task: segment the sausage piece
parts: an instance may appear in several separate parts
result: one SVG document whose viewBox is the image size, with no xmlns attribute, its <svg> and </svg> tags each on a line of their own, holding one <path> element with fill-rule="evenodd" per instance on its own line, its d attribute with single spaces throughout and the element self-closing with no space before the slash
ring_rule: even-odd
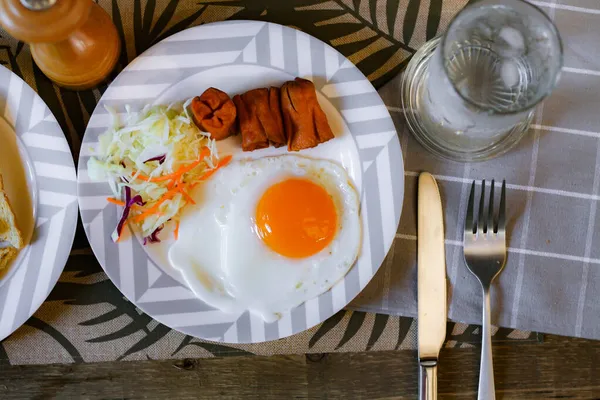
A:
<svg viewBox="0 0 600 400">
<path fill-rule="evenodd" d="M 243 151 L 251 151 L 267 147 L 269 146 L 269 142 L 265 133 L 255 113 L 253 113 L 250 105 L 244 100 L 243 95 L 237 95 L 232 99 L 237 109 L 240 131 L 242 135 L 242 147 Z"/>
<path fill-rule="evenodd" d="M 264 133 L 270 143 L 276 147 L 280 147 L 288 143 L 284 131 L 279 98 L 279 88 L 260 88 L 251 90 L 241 95 L 241 98 L 247 108 L 252 115 L 252 117 L 258 119 L 259 127 Z M 244 134 L 242 129 L 242 135 Z"/>
<path fill-rule="evenodd" d="M 280 106 L 279 93 L 279 88 L 258 88 L 234 97 L 234 102 L 238 110 L 240 129 L 242 136 L 242 146 L 244 151 L 250 151 L 260 148 L 268 147 L 269 143 L 273 144 L 276 148 L 287 144 L 287 140 L 284 129 Z"/>
<path fill-rule="evenodd" d="M 284 84 L 281 89 L 281 105 L 285 129 L 288 140 L 288 151 L 297 151 L 314 147 L 335 137 L 330 127 L 325 114 L 318 103 L 316 92 L 313 82 L 301 78 L 297 78 L 293 81 L 289 81 Z"/>
<path fill-rule="evenodd" d="M 208 132 L 213 139 L 217 140 L 221 140 L 226 138 L 234 132 L 237 113 L 236 108 L 233 102 L 227 94 L 215 88 L 211 87 L 202 93 L 202 95 L 193 99 L 190 105 L 190 110 L 195 124 L 204 131 Z"/>
</svg>

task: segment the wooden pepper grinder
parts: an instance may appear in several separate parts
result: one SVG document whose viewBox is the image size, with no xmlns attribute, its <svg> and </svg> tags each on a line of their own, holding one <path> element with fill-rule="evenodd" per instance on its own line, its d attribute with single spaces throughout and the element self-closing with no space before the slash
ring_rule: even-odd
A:
<svg viewBox="0 0 600 400">
<path fill-rule="evenodd" d="M 104 80 L 113 69 L 118 59 L 120 51 L 120 40 L 115 26 L 106 12 L 91 0 L 0 0 L 0 24 L 10 34 L 20 40 L 30 43 L 33 59 L 44 74 L 59 85 L 67 88 L 79 90 L 90 88 Z"/>
</svg>

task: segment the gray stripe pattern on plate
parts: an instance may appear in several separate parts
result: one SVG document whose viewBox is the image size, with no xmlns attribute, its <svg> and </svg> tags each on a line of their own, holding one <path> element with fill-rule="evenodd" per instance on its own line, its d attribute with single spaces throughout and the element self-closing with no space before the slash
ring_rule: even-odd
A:
<svg viewBox="0 0 600 400">
<path fill-rule="evenodd" d="M 89 182 L 85 163 L 91 154 L 82 152 L 79 164 L 79 199 L 84 226 L 93 249 L 105 271 L 122 292 L 140 308 L 161 323 L 188 334 L 206 339 L 234 343 L 258 342 L 282 338 L 314 326 L 340 310 L 363 289 L 379 268 L 395 237 L 403 199 L 404 177 L 401 149 L 393 123 L 385 106 L 371 84 L 357 68 L 334 49 L 317 39 L 297 30 L 274 24 L 252 21 L 232 21 L 205 25 L 185 30 L 166 39 L 148 50 L 130 64 L 107 90 L 91 118 L 83 143 L 83 149 L 95 145 L 101 132 L 108 127 L 108 117 L 103 105 L 121 108 L 126 104 L 141 106 L 152 101 L 171 86 L 199 72 L 222 65 L 261 65 L 313 80 L 317 88 L 338 110 L 349 127 L 357 145 L 362 166 L 363 180 L 361 215 L 365 239 L 358 261 L 347 275 L 330 290 L 283 315 L 279 321 L 268 324 L 247 312 L 237 315 L 225 314 L 208 306 L 195 297 L 189 289 L 173 279 L 151 262 L 136 239 L 117 245 L 109 239 L 116 222 L 116 207 L 99 200 L 111 194 L 108 184 L 103 187 Z M 135 99 L 126 93 L 136 93 Z"/>
<path fill-rule="evenodd" d="M 75 167 L 70 149 L 60 126 L 42 99 L 19 77 L 4 67 L 0 65 L 0 118 L 4 118 L 14 130 L 23 145 L 31 163 L 35 178 L 33 202 L 37 199 L 37 217 L 34 238 L 23 250 L 18 263 L 12 266 L 0 287 L 0 340 L 8 336 L 24 323 L 39 307 L 47 297 L 57 281 L 69 255 L 74 238 L 77 220 L 77 191 Z"/>
</svg>

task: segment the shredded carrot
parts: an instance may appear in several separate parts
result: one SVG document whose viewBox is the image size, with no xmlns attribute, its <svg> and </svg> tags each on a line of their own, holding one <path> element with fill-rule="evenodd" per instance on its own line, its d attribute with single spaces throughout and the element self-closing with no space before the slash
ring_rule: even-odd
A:
<svg viewBox="0 0 600 400">
<path fill-rule="evenodd" d="M 170 174 L 160 176 L 151 178 L 145 175 L 141 174 L 137 175 L 139 179 L 150 182 L 160 182 L 169 180 L 181 177 L 182 175 L 191 170 L 201 163 L 206 157 L 210 155 L 210 151 L 207 147 L 203 147 L 199 154 L 199 158 L 195 161 L 190 164 L 181 167 L 176 171 Z"/>
<path fill-rule="evenodd" d="M 139 223 L 140 222 L 144 220 L 148 216 L 156 214 L 160 205 L 164 201 L 168 199 L 161 200 L 162 200 L 160 201 L 149 209 L 143 212 L 135 217 L 134 221 Z"/>
<path fill-rule="evenodd" d="M 149 178 L 139 174 L 140 179 L 152 181 L 153 182 L 158 181 L 171 180 L 167 186 L 169 190 L 160 198 L 152 206 L 133 218 L 134 221 L 139 223 L 149 216 L 152 215 L 160 214 L 159 207 L 166 201 L 174 197 L 177 193 L 181 193 L 185 198 L 188 203 L 196 204 L 193 198 L 190 196 L 188 191 L 202 181 L 206 180 L 216 172 L 220 168 L 228 164 L 233 159 L 231 155 L 222 158 L 214 168 L 204 173 L 194 183 L 183 183 L 183 174 L 189 171 L 199 164 L 203 158 L 210 154 L 207 148 L 203 148 L 199 159 L 192 163 L 182 167 L 177 171 L 171 174 L 153 178 Z M 179 223 L 178 221 L 174 235 L 178 236 Z"/>
<path fill-rule="evenodd" d="M 179 189 L 177 187 L 165 193 L 152 207 L 151 207 L 135 217 L 135 222 L 140 222 L 149 215 L 156 214 L 159 209 L 160 205 L 167 200 L 168 200 L 174 196 L 179 193 Z"/>
<path fill-rule="evenodd" d="M 121 201 L 114 198 L 108 197 L 106 200 L 110 203 L 116 204 L 116 205 L 124 207 L 126 205 L 124 201 Z"/>
<path fill-rule="evenodd" d="M 173 179 L 167 186 L 168 189 L 170 190 L 174 188 L 180 181 L 181 176 L 177 179 Z"/>
<path fill-rule="evenodd" d="M 188 172 L 194 168 L 198 165 L 204 160 L 200 159 L 199 159 L 190 164 L 181 167 L 175 172 L 171 174 L 155 177 L 148 180 L 151 182 L 158 182 L 165 181 L 178 178 L 185 173 Z"/>
<path fill-rule="evenodd" d="M 196 184 L 209 179 L 218 169 L 218 165 L 217 167 L 209 171 L 208 171 L 201 176 L 199 178 Z"/>
<path fill-rule="evenodd" d="M 186 192 L 182 186 L 177 185 L 177 186 L 179 189 L 179 190 L 189 203 L 194 204 L 196 204 L 192 197 Z"/>
<path fill-rule="evenodd" d="M 216 166 L 212 169 L 206 172 L 198 178 L 198 180 L 190 185 L 190 189 L 194 187 L 198 184 L 208 179 L 220 168 L 226 165 L 232 160 L 232 156 L 228 154 L 228 156 L 222 158 Z"/>
<path fill-rule="evenodd" d="M 223 157 L 219 162 L 217 166 L 217 168 L 223 167 L 223 166 L 227 165 L 231 161 L 233 157 L 232 155 L 228 155 L 228 156 Z"/>
<path fill-rule="evenodd" d="M 178 240 L 179 232 L 179 226 L 180 222 L 178 221 L 177 220 L 176 225 L 174 231 L 174 236 L 175 240 Z"/>
</svg>

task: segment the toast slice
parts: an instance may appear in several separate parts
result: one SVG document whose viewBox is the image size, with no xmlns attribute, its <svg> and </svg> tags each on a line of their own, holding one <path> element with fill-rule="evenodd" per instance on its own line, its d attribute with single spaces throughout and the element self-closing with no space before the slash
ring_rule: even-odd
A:
<svg viewBox="0 0 600 400">
<path fill-rule="evenodd" d="M 16 224 L 16 218 L 10 206 L 8 198 L 3 189 L 3 184 L 2 177 L 0 174 L 0 241 L 5 241 L 11 244 L 15 249 L 19 249 L 23 247 L 23 238 Z"/>
<path fill-rule="evenodd" d="M 12 247 L 7 247 L 5 248 L 0 248 L 0 271 L 6 268 L 13 259 L 17 257 L 18 251 L 16 248 Z"/>
</svg>

